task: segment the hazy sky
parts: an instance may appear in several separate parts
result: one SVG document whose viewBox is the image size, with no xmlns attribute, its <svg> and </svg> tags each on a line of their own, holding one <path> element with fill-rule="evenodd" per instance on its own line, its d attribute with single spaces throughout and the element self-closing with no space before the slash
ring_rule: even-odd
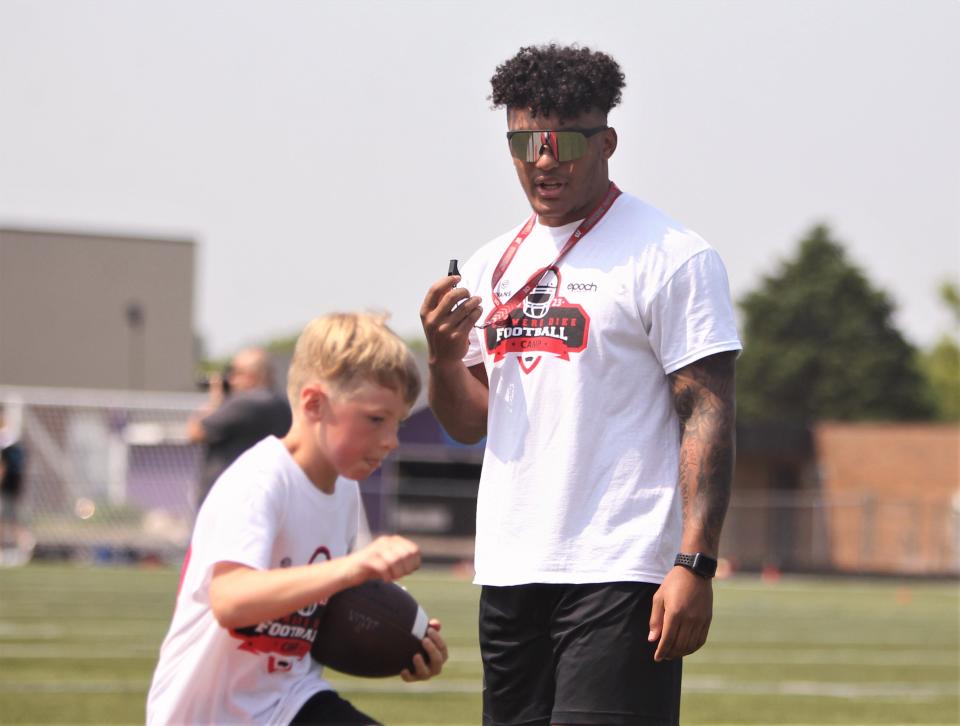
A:
<svg viewBox="0 0 960 726">
<path fill-rule="evenodd" d="M 610 52 L 621 64 L 627 80 L 623 104 L 610 115 L 621 141 L 610 170 L 618 185 L 667 211 L 711 241 L 726 261 L 735 298 L 773 271 L 812 224 L 826 221 L 873 282 L 891 293 L 898 306 L 897 322 L 912 341 L 926 346 L 949 328 L 949 320 L 935 294 L 940 281 L 960 275 L 960 4 L 954 0 L 543 2 L 204 0 L 152 2 L 72 0 L 0 0 L 0 224 L 191 237 L 197 239 L 196 324 L 212 354 L 228 354 L 242 344 L 294 333 L 316 314 L 339 309 L 387 309 L 401 334 L 420 335 L 418 309 L 426 288 L 445 271 L 449 257 L 467 258 L 479 245 L 523 220 L 529 212 L 505 146 L 505 113 L 489 108 L 489 79 L 497 65 L 525 44 L 576 42 Z"/>
</svg>

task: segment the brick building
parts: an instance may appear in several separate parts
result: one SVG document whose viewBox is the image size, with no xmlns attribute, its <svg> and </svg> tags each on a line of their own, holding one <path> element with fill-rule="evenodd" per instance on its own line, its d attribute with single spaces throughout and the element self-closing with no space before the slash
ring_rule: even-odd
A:
<svg viewBox="0 0 960 726">
<path fill-rule="evenodd" d="M 789 571 L 920 574 L 927 575 L 960 574 L 960 427 L 950 424 L 821 422 L 808 430 L 779 427 L 742 427 L 738 432 L 738 452 L 733 494 L 721 548 L 737 568 L 754 570 L 769 567 Z"/>
<path fill-rule="evenodd" d="M 958 540 L 960 533 L 960 427 L 945 424 L 850 423 L 821 423 L 813 431 L 820 486 L 826 499 L 834 502 L 825 531 L 831 542 L 830 550 L 833 567 L 839 570 L 909 573 L 943 573 L 960 571 Z"/>
</svg>

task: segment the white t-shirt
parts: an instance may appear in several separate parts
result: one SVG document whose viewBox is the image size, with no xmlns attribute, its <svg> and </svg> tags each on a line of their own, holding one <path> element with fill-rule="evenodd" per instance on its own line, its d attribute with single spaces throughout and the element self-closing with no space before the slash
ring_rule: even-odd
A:
<svg viewBox="0 0 960 726">
<path fill-rule="evenodd" d="M 209 587 L 215 563 L 232 561 L 260 570 L 302 565 L 341 556 L 352 550 L 357 534 L 360 508 L 358 485 L 353 481 L 338 478 L 333 494 L 325 494 L 312 484 L 278 438 L 268 437 L 247 451 L 219 478 L 200 509 L 184 568 L 171 627 L 162 645 L 147 704 L 147 721 L 151 724 L 193 724 L 234 723 L 287 724 L 314 693 L 332 688 L 322 677 L 322 669 L 310 656 L 319 607 L 313 604 L 285 617 L 239 629 L 225 629 L 216 622 L 209 603 Z"/>
<path fill-rule="evenodd" d="M 484 364 L 489 382 L 488 432 L 477 508 L 476 583 L 491 585 L 633 581 L 660 583 L 673 564 L 680 543 L 682 510 L 678 489 L 679 425 L 666 375 L 707 355 L 740 349 L 726 272 L 717 253 L 703 239 L 637 198 L 623 193 L 603 218 L 562 260 L 557 276 L 548 276 L 511 315 L 511 325 L 473 331 L 465 365 Z M 579 223 L 553 228 L 536 223 L 495 290 L 502 304 L 538 269 L 551 263 Z M 493 308 L 492 273 L 519 227 L 483 246 L 462 268 L 462 285 L 484 299 L 484 316 Z"/>
</svg>

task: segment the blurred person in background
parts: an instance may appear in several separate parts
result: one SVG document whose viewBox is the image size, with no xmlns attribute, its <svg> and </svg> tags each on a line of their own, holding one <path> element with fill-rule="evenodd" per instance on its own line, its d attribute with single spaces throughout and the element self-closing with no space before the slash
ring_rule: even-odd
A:
<svg viewBox="0 0 960 726">
<path fill-rule="evenodd" d="M 22 498 L 25 466 L 25 452 L 17 434 L 12 426 L 8 425 L 4 411 L 0 408 L 0 565 L 22 564 L 29 560 L 35 541 L 21 521 L 20 512 L 20 503 Z"/>
<path fill-rule="evenodd" d="M 209 398 L 207 404 L 193 415 L 188 423 L 187 434 L 190 441 L 204 444 L 204 455 L 197 502 L 198 509 L 221 473 L 245 451 L 269 435 L 283 437 L 291 426 L 291 413 L 288 401 L 274 390 L 274 376 L 268 353 L 263 348 L 252 347 L 239 351 L 224 376 L 212 376 L 209 382 Z"/>
</svg>

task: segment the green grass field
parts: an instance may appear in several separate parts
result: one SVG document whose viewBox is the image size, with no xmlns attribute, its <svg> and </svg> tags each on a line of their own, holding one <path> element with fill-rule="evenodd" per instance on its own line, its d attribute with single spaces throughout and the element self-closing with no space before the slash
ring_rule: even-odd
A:
<svg viewBox="0 0 960 726">
<path fill-rule="evenodd" d="M 746 577 L 717 582 L 715 620 L 708 646 L 684 663 L 683 724 L 955 724 L 960 722 L 958 644 L 960 603 L 956 583 L 784 578 L 772 585 Z M 0 723 L 142 723 L 144 700 L 160 642 L 168 625 L 177 579 L 174 569 L 158 569 L 35 565 L 0 571 Z M 480 722 L 480 664 L 475 631 L 477 588 L 444 570 L 420 572 L 405 583 L 431 614 L 442 619 L 452 655 L 443 675 L 429 683 L 408 685 L 398 679 L 366 680 L 332 676 L 338 688 L 361 708 L 391 725 L 476 724 Z"/>
</svg>

